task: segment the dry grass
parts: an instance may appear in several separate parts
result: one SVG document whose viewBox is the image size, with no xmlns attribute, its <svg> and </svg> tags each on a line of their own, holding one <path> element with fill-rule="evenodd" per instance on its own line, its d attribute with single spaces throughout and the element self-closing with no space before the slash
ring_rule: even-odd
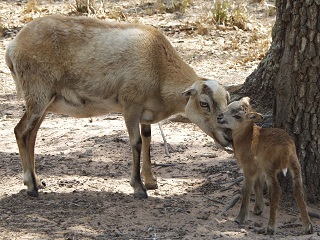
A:
<svg viewBox="0 0 320 240">
<path fill-rule="evenodd" d="M 75 8 L 76 12 L 81 13 L 94 13 L 96 12 L 95 7 L 95 0 L 75 0 Z"/>
<path fill-rule="evenodd" d="M 25 11 L 26 13 L 35 12 L 39 11 L 38 7 L 38 3 L 37 0 L 27 0 Z"/>
<path fill-rule="evenodd" d="M 211 10 L 211 21 L 217 25 L 221 25 L 234 26 L 241 29 L 245 29 L 247 21 L 249 19 L 246 7 L 247 2 L 245 1 L 233 0 L 215 0 L 213 6 Z"/>
<path fill-rule="evenodd" d="M 161 9 L 168 13 L 178 12 L 183 13 L 185 12 L 188 7 L 192 4 L 192 0 L 169 0 L 165 1 L 157 0 L 157 3 L 160 8 Z"/>
</svg>

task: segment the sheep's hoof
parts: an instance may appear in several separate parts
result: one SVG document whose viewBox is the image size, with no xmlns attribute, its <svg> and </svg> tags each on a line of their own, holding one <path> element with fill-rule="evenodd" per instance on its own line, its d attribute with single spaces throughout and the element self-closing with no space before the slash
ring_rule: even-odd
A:
<svg viewBox="0 0 320 240">
<path fill-rule="evenodd" d="M 33 197 L 38 197 L 39 196 L 38 189 L 35 189 L 31 191 L 27 191 L 27 195 Z"/>
<path fill-rule="evenodd" d="M 38 190 L 40 189 L 44 189 L 46 186 L 46 184 L 43 180 L 42 182 L 38 181 L 36 182 L 38 182 L 37 187 L 35 187 L 31 190 L 27 190 L 27 195 L 33 197 L 38 197 L 39 195 L 39 194 Z"/>
<path fill-rule="evenodd" d="M 148 197 L 147 193 L 145 189 L 141 190 L 143 191 L 134 191 L 134 197 L 140 199 L 147 199 Z"/>
<path fill-rule="evenodd" d="M 149 190 L 153 190 L 158 189 L 158 187 L 157 182 L 153 183 L 145 183 L 145 187 Z"/>
</svg>

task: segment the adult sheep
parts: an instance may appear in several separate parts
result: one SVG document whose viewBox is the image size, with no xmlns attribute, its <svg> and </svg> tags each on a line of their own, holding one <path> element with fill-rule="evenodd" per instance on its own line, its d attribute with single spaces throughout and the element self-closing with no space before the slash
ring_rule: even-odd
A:
<svg viewBox="0 0 320 240">
<path fill-rule="evenodd" d="M 24 183 L 27 187 L 27 193 L 31 196 L 38 196 L 38 189 L 43 187 L 35 172 L 34 147 L 37 132 L 47 112 L 51 112 L 76 117 L 89 117 L 103 115 L 112 112 L 122 112 L 128 132 L 133 154 L 133 164 L 130 183 L 134 190 L 134 196 L 140 198 L 147 198 L 146 189 L 157 189 L 157 182 L 152 171 L 150 157 L 151 125 L 179 112 L 184 112 L 188 118 L 210 136 L 223 146 L 227 146 L 230 141 L 224 130 L 217 126 L 216 116 L 227 107 L 229 94 L 217 81 L 200 78 L 189 65 L 182 60 L 162 33 L 153 27 L 136 24 L 109 22 L 83 17 L 50 16 L 36 19 L 26 25 L 8 45 L 5 56 L 7 64 L 15 81 L 18 94 L 23 95 L 26 103 L 26 111 L 14 130 L 22 162 Z M 144 179 L 144 185 L 141 180 L 140 169 L 141 150 L 143 154 L 143 161 L 141 173 Z M 141 135 L 139 125 L 141 125 Z"/>
</svg>

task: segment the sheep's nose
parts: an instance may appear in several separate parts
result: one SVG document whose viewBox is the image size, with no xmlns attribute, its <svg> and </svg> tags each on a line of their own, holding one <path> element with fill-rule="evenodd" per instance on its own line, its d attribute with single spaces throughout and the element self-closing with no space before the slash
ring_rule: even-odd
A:
<svg viewBox="0 0 320 240">
<path fill-rule="evenodd" d="M 218 121 L 222 121 L 223 117 L 223 113 L 222 113 L 218 115 L 217 118 Z"/>
</svg>

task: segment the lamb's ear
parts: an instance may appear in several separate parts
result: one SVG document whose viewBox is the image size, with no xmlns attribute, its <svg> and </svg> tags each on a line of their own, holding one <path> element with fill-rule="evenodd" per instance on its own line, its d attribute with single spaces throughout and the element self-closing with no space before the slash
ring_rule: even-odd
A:
<svg viewBox="0 0 320 240">
<path fill-rule="evenodd" d="M 255 112 L 250 112 L 246 114 L 246 118 L 249 120 L 252 120 L 254 122 L 261 122 L 264 118 L 262 114 Z"/>
<path fill-rule="evenodd" d="M 197 91 L 194 87 L 191 87 L 187 89 L 182 93 L 183 96 L 188 97 L 196 95 Z"/>
<path fill-rule="evenodd" d="M 243 97 L 243 99 L 242 97 L 240 101 L 244 103 L 249 106 L 250 106 L 250 98 L 248 97 Z"/>
</svg>

